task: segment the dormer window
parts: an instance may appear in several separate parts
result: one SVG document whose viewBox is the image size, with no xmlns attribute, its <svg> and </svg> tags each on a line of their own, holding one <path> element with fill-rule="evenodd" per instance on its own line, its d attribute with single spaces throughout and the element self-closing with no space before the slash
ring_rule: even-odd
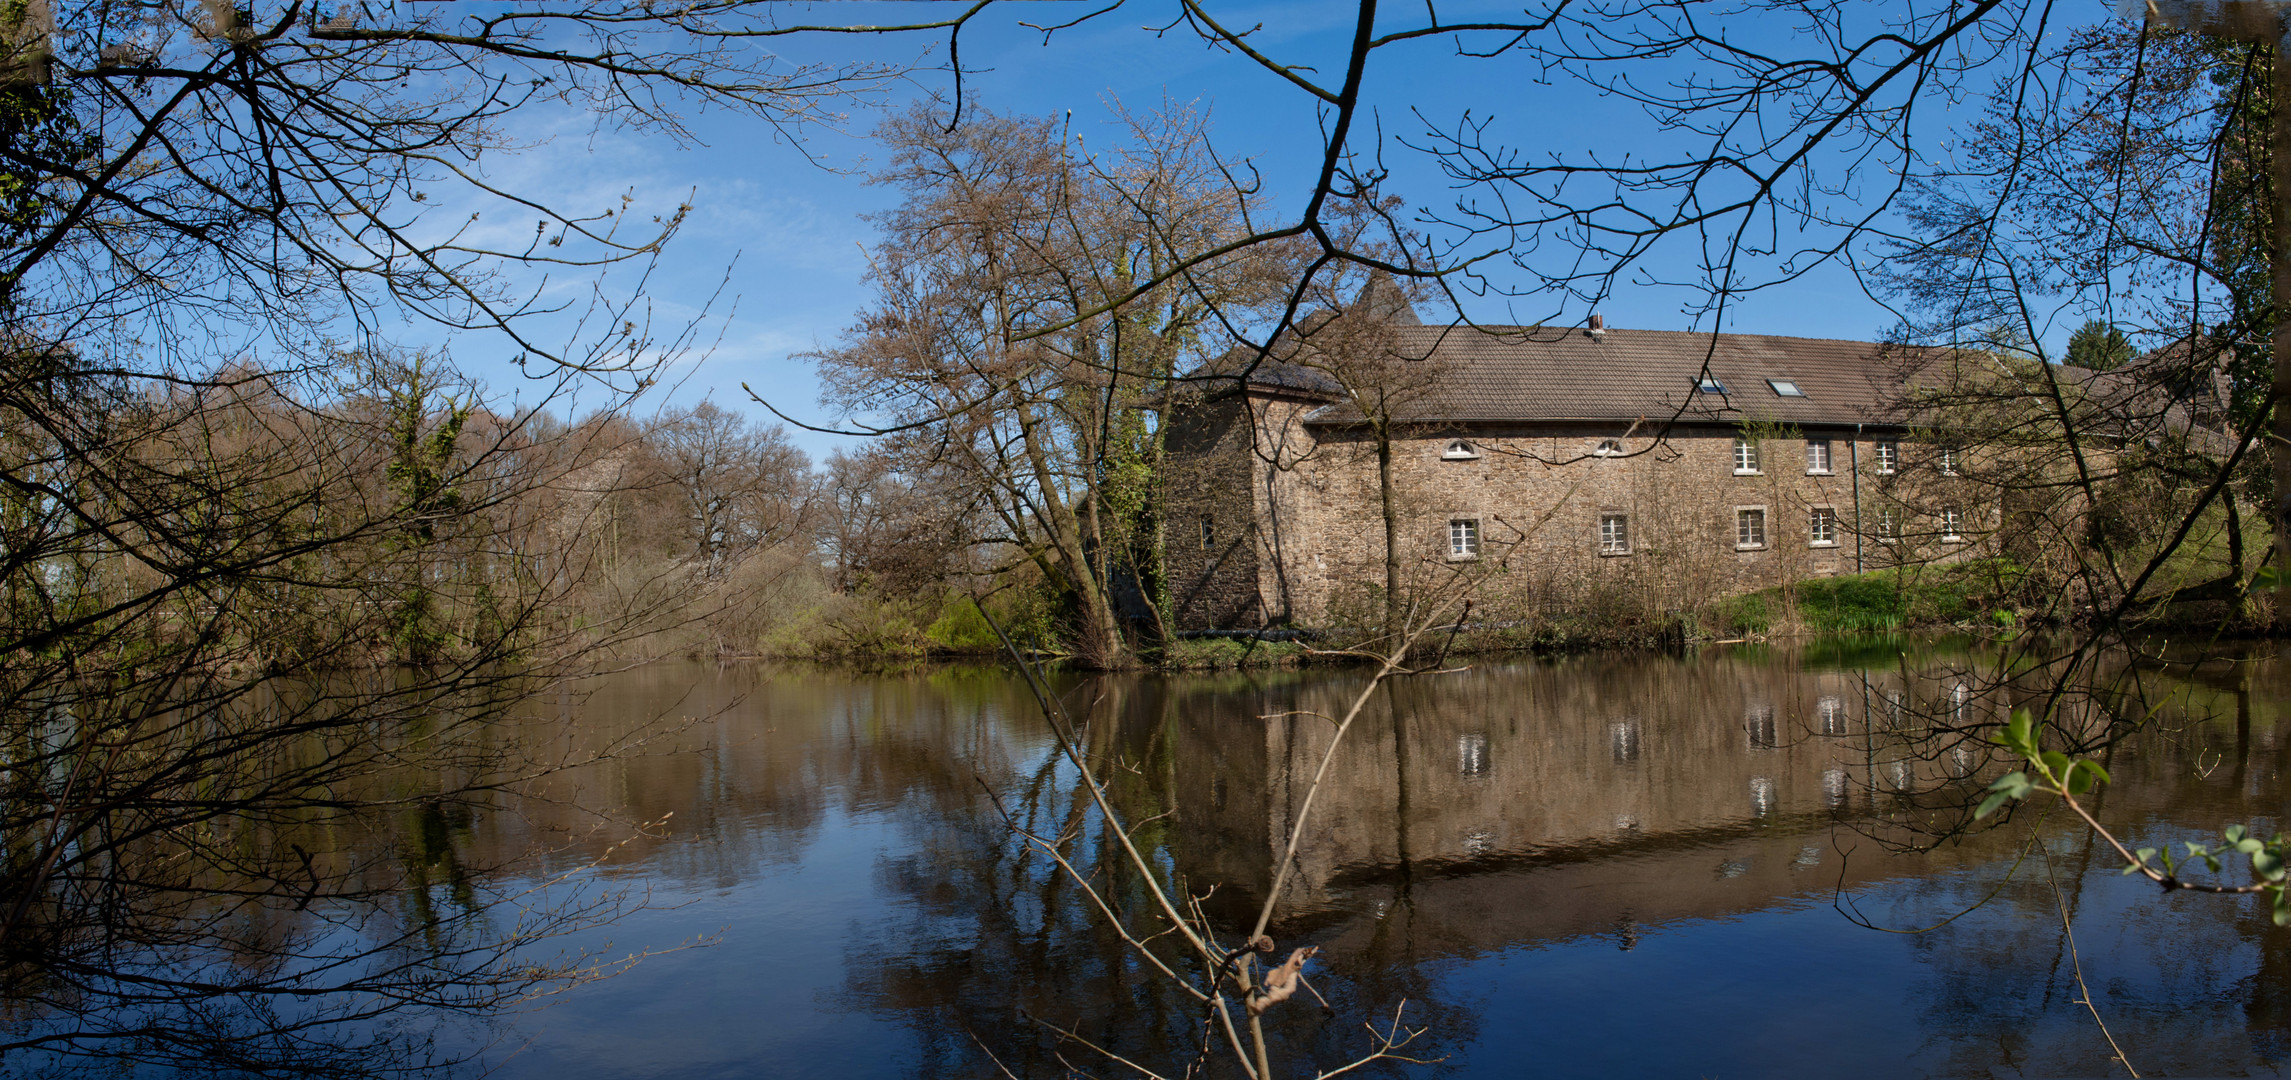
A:
<svg viewBox="0 0 2291 1080">
<path fill-rule="evenodd" d="M 1465 440 L 1457 439 L 1447 444 L 1441 455 L 1444 460 L 1471 460 L 1480 458 L 1481 454 L 1471 443 Z"/>
<path fill-rule="evenodd" d="M 1595 456 L 1605 457 L 1622 455 L 1625 451 L 1619 439 L 1604 439 L 1599 442 L 1594 452 Z"/>
<path fill-rule="evenodd" d="M 1776 395 L 1784 397 L 1806 397 L 1805 393 L 1793 380 L 1770 378 L 1766 380 Z"/>
</svg>

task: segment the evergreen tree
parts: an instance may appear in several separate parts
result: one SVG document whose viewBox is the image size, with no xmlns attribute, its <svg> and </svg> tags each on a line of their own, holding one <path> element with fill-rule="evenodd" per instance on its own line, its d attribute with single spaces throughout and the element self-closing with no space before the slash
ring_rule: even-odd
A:
<svg viewBox="0 0 2291 1080">
<path fill-rule="evenodd" d="M 2119 368 L 2130 362 L 2136 354 L 2125 333 L 2103 320 L 2095 318 L 2087 321 L 2070 338 L 2066 354 L 2066 363 L 2094 371 L 2107 371 Z"/>
</svg>

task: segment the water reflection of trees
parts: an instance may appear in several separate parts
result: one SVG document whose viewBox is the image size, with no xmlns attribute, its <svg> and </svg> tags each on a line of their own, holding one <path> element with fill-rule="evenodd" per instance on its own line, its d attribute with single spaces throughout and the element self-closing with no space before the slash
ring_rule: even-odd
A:
<svg viewBox="0 0 2291 1080">
<path fill-rule="evenodd" d="M 536 946 L 607 920 L 620 909 L 614 896 L 512 874 L 524 852 L 472 842 L 483 812 L 501 804 L 500 785 L 569 764 L 539 718 L 521 709 L 533 677 L 447 665 L 253 684 L 178 670 L 145 686 L 51 686 L 42 724 L 15 727 L 7 750 L 12 874 L 6 888 L 0 1049 L 11 1068 L 43 1073 L 148 1068 L 355 1076 L 432 1070 L 478 1046 L 480 1015 L 607 970 L 580 956 L 537 962 Z M 472 1018 L 459 1035 L 437 1036 L 458 1017 Z"/>
<path fill-rule="evenodd" d="M 5 1035 L 12 1070 L 102 1072 L 120 1060 L 163 1068 L 230 1067 L 302 1075 L 429 1072 L 484 1046 L 486 1014 L 612 969 L 602 958 L 558 956 L 555 942 L 589 933 L 626 909 L 621 889 L 661 882 L 730 885 L 794 862 L 832 815 L 918 809 L 942 818 L 976 812 L 976 771 L 1007 772 L 1030 736 L 1002 722 L 1000 678 L 944 670 L 909 679 L 775 678 L 768 693 L 757 670 L 661 665 L 535 693 L 524 679 L 472 680 L 470 671 L 386 673 L 308 686 L 302 694 L 218 699 L 203 710 L 156 708 L 167 732 L 142 738 L 147 791 L 190 785 L 204 802 L 170 818 L 164 799 L 99 818 L 102 843 L 66 852 L 46 896 L 8 939 Z M 300 725 L 302 739 L 255 742 L 264 732 Z"/>
</svg>

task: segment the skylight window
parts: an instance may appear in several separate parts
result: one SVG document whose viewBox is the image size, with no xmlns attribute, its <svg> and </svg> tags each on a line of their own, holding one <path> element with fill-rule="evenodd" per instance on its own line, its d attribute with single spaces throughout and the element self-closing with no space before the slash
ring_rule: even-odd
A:
<svg viewBox="0 0 2291 1080">
<path fill-rule="evenodd" d="M 1806 397 L 1805 393 L 1793 380 L 1785 379 L 1770 379 L 1766 380 L 1776 395 L 1786 397 Z"/>
<path fill-rule="evenodd" d="M 1723 394 L 1727 393 L 1725 386 L 1714 375 L 1703 375 L 1698 377 L 1697 384 L 1697 392 L 1713 394 Z"/>
</svg>

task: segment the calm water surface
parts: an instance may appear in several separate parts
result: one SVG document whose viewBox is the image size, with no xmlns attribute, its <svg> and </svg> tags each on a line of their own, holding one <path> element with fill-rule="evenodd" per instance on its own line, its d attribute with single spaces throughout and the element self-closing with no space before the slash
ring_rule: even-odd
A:
<svg viewBox="0 0 2291 1080">
<path fill-rule="evenodd" d="M 1979 742 L 1949 733 L 2007 708 L 1977 652 L 1895 645 L 1825 658 L 1788 651 L 1498 661 L 1383 692 L 1336 756 L 1275 936 L 1324 949 L 1315 984 L 1336 1007 L 1283 1006 L 1275 1031 L 1293 1064 L 1336 1064 L 1365 1046 L 1360 1022 L 1395 1011 L 1430 1029 L 1413 1049 L 1442 1063 L 1404 1073 L 1450 1076 L 2120 1076 L 2075 977 L 2143 1075 L 2279 1075 L 2291 1058 L 2291 940 L 2254 901 L 2175 895 L 2121 876 L 2085 834 L 2034 813 L 1920 853 L 1999 768 Z M 527 810 L 475 818 L 456 842 L 507 847 L 594 821 L 669 819 L 663 837 L 621 847 L 603 874 L 650 904 L 612 926 L 612 949 L 659 949 L 708 938 L 505 1021 L 492 1059 L 506 1077 L 992 1076 L 991 1052 L 1020 1076 L 1063 1075 L 1056 1042 L 1027 1013 L 1165 1062 L 1193 1013 L 1138 972 L 1052 867 L 1015 844 L 996 806 L 1046 831 L 1074 828 L 1085 866 L 1104 843 L 1024 686 L 999 671 L 943 668 L 874 675 L 801 668 L 658 665 L 602 680 L 564 710 L 572 729 L 663 711 L 695 718 L 673 747 L 566 778 Z M 1322 718 L 1361 686 L 1358 673 L 1317 672 L 1065 681 L 1058 685 L 1145 844 L 1231 927 L 1253 912 L 1332 727 Z M 2291 668 L 2266 658 L 2252 664 L 2118 670 L 2130 688 L 2097 696 L 2076 714 L 2096 732 L 2124 714 L 2156 719 L 2114 746 L 2099 813 L 2140 844 L 2199 838 L 2235 821 L 2276 829 L 2291 738 L 2283 711 Z M 569 865 L 626 831 L 609 826 L 558 857 Z M 1071 1045 L 1070 1060 L 1114 1074 Z"/>
</svg>

